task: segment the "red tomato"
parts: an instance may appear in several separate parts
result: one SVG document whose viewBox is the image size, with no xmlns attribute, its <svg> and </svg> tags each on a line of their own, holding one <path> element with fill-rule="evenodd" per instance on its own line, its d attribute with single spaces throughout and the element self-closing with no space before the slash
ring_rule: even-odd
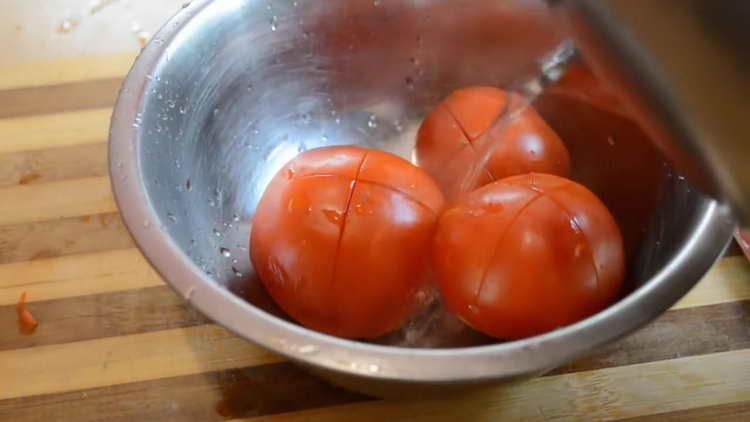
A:
<svg viewBox="0 0 750 422">
<path fill-rule="evenodd" d="M 443 195 L 429 175 L 403 159 L 387 153 L 355 147 L 328 147 L 304 152 L 281 169 L 264 193 L 253 220 L 251 239 L 251 259 L 267 290 L 279 306 L 300 323 L 315 330 L 347 338 L 372 338 L 396 329 L 417 309 L 421 290 L 425 285 L 426 265 L 438 215 L 444 204 Z"/>
<path fill-rule="evenodd" d="M 502 113 L 512 105 L 520 104 L 522 100 L 519 95 L 490 87 L 473 87 L 456 91 L 439 104 L 423 121 L 417 136 L 416 155 L 419 165 L 432 174 L 450 198 L 456 196 L 461 190 L 460 183 L 466 173 L 478 164 L 479 155 L 486 151 L 488 141 L 496 146 L 484 167 L 477 182 L 467 186 L 465 190 L 513 175 L 533 172 L 554 174 L 566 177 L 570 174 L 570 159 L 566 148 L 562 141 L 530 105 L 526 108 L 501 131 L 487 132 Z"/>
<path fill-rule="evenodd" d="M 580 320 L 604 308 L 616 298 L 624 279 L 624 255 L 621 235 L 617 225 L 607 209 L 596 196 L 579 184 L 554 175 L 526 174 L 491 183 L 463 197 L 453 206 L 444 212 L 439 222 L 435 243 L 436 267 L 441 293 L 447 308 L 477 330 L 497 338 L 516 339 L 539 334 Z"/>
</svg>

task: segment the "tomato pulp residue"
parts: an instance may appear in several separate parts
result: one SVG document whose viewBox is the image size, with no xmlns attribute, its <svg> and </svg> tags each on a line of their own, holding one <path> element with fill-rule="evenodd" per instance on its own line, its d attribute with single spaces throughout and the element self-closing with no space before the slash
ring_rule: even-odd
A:
<svg viewBox="0 0 750 422">
<path fill-rule="evenodd" d="M 35 319 L 31 313 L 27 308 L 25 304 L 27 292 L 23 292 L 20 297 L 16 307 L 17 312 L 18 316 L 18 320 L 19 332 L 24 335 L 29 335 L 33 334 L 37 327 L 38 323 Z"/>
</svg>

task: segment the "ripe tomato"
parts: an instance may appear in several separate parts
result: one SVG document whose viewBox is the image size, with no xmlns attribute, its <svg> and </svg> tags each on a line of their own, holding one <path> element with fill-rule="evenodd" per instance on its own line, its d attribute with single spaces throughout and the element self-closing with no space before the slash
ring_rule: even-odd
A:
<svg viewBox="0 0 750 422">
<path fill-rule="evenodd" d="M 602 309 L 616 298 L 624 279 L 624 257 L 622 239 L 617 225 L 607 209 L 596 196 L 579 184 L 557 176 L 541 174 L 525 174 L 494 182 L 466 195 L 444 212 L 439 222 L 435 243 L 436 270 L 442 295 L 447 308 L 477 330 L 497 338 L 516 339 L 539 334 L 580 320 Z"/>
<path fill-rule="evenodd" d="M 347 338 L 372 338 L 396 329 L 417 309 L 421 289 L 425 286 L 430 247 L 438 215 L 444 204 L 443 195 L 429 175 L 406 161 L 388 153 L 355 147 L 327 147 L 305 152 L 283 167 L 271 182 L 261 199 L 253 220 L 251 236 L 251 259 L 267 290 L 279 306 L 300 323 L 315 330 Z"/>
<path fill-rule="evenodd" d="M 473 87 L 456 91 L 439 104 L 424 120 L 417 134 L 416 156 L 419 165 L 432 174 L 449 197 L 454 197 L 464 188 L 468 190 L 502 178 L 530 172 L 547 173 L 568 177 L 570 171 L 570 159 L 566 148 L 562 141 L 530 105 L 524 109 L 502 130 L 487 132 L 505 110 L 518 107 L 522 100 L 521 96 L 491 87 Z M 466 174 L 477 165 L 483 151 L 487 151 L 488 143 L 494 144 L 494 150 L 479 174 L 479 180 L 466 186 L 460 186 Z"/>
</svg>

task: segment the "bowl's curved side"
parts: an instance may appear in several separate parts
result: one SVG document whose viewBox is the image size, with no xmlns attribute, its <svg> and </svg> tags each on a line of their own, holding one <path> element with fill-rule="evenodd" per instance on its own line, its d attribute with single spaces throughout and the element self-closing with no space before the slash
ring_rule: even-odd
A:
<svg viewBox="0 0 750 422">
<path fill-rule="evenodd" d="M 213 320 L 238 334 L 266 348 L 308 365 L 350 376 L 407 382 L 434 383 L 473 382 L 538 373 L 553 368 L 634 330 L 664 312 L 690 289 L 718 258 L 731 236 L 734 225 L 725 206 L 696 195 L 696 221 L 690 222 L 693 228 L 680 249 L 658 273 L 627 297 L 599 314 L 573 325 L 539 336 L 520 341 L 479 347 L 450 349 L 413 349 L 375 345 L 340 339 L 314 332 L 266 313 L 230 292 L 200 268 L 175 239 L 174 231 L 187 231 L 190 227 L 167 228 L 168 219 L 157 202 L 161 199 L 151 191 L 145 176 L 144 166 L 164 165 L 165 156 L 144 163 L 144 152 L 156 138 L 143 127 L 143 113 L 150 101 L 155 101 L 153 88 L 171 53 L 191 47 L 174 42 L 180 37 L 200 36 L 200 31 L 211 28 L 192 24 L 198 19 L 222 19 L 223 14 L 255 2 L 235 0 L 201 0 L 193 2 L 168 22 L 139 56 L 123 85 L 112 118 L 109 143 L 110 172 L 113 190 L 124 221 L 142 252 L 165 280 L 194 306 Z M 264 355 L 258 359 L 273 359 Z"/>
</svg>

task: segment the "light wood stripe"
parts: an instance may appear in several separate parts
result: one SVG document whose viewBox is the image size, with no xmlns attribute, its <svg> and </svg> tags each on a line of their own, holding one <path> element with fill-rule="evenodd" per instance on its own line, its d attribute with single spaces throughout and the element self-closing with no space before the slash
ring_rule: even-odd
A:
<svg viewBox="0 0 750 422">
<path fill-rule="evenodd" d="M 205 325 L 195 327 L 69 343 L 0 352 L 0 372 L 4 381 L 0 392 L 0 399 L 55 393 L 206 372 L 259 365 L 280 361 L 280 357 L 255 346 L 215 325 Z"/>
<path fill-rule="evenodd" d="M 25 185 L 9 187 L 0 189 L 0 225 L 11 225 L 74 217 L 116 212 L 117 208 L 112 194 L 108 177 L 94 177 L 33 185 Z"/>
<path fill-rule="evenodd" d="M 123 291 L 164 285 L 163 281 L 145 260 L 137 249 L 127 249 L 96 253 L 82 254 L 56 258 L 44 259 L 0 265 L 0 305 L 10 305 L 16 303 L 21 292 L 26 290 L 29 303 L 33 302 Z"/>
<path fill-rule="evenodd" d="M 618 419 L 623 422 L 704 422 L 708 421 L 715 422 L 742 422 L 750 420 L 750 401 L 743 401 L 719 405 L 687 409 L 674 412 L 661 413 L 633 418 Z"/>
<path fill-rule="evenodd" d="M 375 421 L 446 421 L 459 420 L 482 421 L 509 420 L 593 420 L 624 418 L 750 400 L 750 349 L 729 352 L 539 378 L 438 400 L 407 401 L 399 400 L 360 403 L 242 420 L 247 422 L 350 421 L 355 414 L 358 422 Z"/>
<path fill-rule="evenodd" d="M 97 79 L 102 79 L 124 77 L 137 56 L 134 52 L 120 54 L 50 61 L 44 61 L 28 62 L 10 66 L 0 67 L 0 90 L 62 84 Z"/>
<path fill-rule="evenodd" d="M 0 119 L 0 154 L 7 153 L 95 143 L 105 143 L 107 139 L 112 108 L 107 107 L 95 109 L 34 116 L 29 116 Z"/>
<path fill-rule="evenodd" d="M 713 267 L 703 280 L 698 284 L 671 309 L 677 309 L 750 299 L 750 264 L 744 256 L 735 256 L 722 259 Z"/>
<path fill-rule="evenodd" d="M 29 292 L 28 302 L 66 298 L 90 294 L 98 294 L 161 285 L 162 281 L 136 248 L 130 249 L 81 254 L 24 262 L 18 262 L 0 265 L 0 305 L 15 303 L 18 294 L 24 290 Z M 750 265 L 744 257 L 730 257 L 720 260 L 689 294 L 674 306 L 673 310 L 750 299 Z"/>
</svg>

